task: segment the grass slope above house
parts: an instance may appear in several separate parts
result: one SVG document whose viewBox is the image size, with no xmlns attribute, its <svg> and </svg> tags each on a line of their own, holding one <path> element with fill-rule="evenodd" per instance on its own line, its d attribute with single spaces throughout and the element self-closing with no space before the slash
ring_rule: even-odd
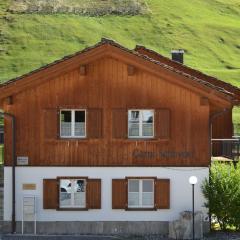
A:
<svg viewBox="0 0 240 240">
<path fill-rule="evenodd" d="M 176 49 L 181 48 L 186 49 L 185 64 L 238 86 L 240 86 L 240 63 L 239 59 L 240 53 L 240 5 L 239 0 L 176 0 L 172 1 L 156 0 L 145 0 L 149 10 L 146 14 L 117 16 L 118 15 L 107 15 L 99 17 L 95 17 L 81 16 L 77 14 L 42 14 L 37 13 L 27 14 L 15 14 L 8 11 L 11 1 L 9 0 L 1 0 L 0 5 L 0 82 L 6 81 L 14 77 L 21 75 L 69 54 L 76 52 L 99 41 L 101 37 L 112 38 L 127 47 L 134 48 L 137 43 L 157 51 L 163 55 L 168 56 L 171 49 Z"/>
</svg>

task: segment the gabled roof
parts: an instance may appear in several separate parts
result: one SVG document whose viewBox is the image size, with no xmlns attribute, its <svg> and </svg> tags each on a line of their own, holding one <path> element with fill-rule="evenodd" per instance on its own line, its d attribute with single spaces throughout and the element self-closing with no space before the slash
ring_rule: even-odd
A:
<svg viewBox="0 0 240 240">
<path fill-rule="evenodd" d="M 111 40 L 103 38 L 100 42 L 93 46 L 86 48 L 83 50 L 67 56 L 50 64 L 16 78 L 10 80 L 0 86 L 0 99 L 1 99 L 24 90 L 36 84 L 39 84 L 69 70 L 82 64 L 86 64 L 91 61 L 97 58 L 102 57 L 105 55 L 118 57 L 121 54 L 125 54 L 125 58 L 129 60 L 134 65 L 140 66 L 157 74 L 160 70 L 164 69 L 172 73 L 176 74 L 184 80 L 177 83 L 179 84 L 192 85 L 196 91 L 204 91 L 208 93 L 212 96 L 218 97 L 219 101 L 224 99 L 232 104 L 240 99 L 239 95 L 235 94 L 240 92 L 238 88 L 232 86 L 224 82 L 208 76 L 204 74 L 172 61 L 169 59 L 159 54 L 141 46 L 137 46 L 135 50 L 130 50 Z"/>
</svg>

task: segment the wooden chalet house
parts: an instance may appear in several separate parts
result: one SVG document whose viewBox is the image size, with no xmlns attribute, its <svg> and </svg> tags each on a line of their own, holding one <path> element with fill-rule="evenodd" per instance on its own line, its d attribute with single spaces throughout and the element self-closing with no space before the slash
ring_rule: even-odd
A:
<svg viewBox="0 0 240 240">
<path fill-rule="evenodd" d="M 36 196 L 36 210 L 37 232 L 44 233 L 168 233 L 168 222 L 178 219 L 180 211 L 191 210 L 191 187 L 188 182 L 190 176 L 195 175 L 199 179 L 196 188 L 196 210 L 207 214 L 207 209 L 203 208 L 204 199 L 201 193 L 201 181 L 208 176 L 211 159 L 211 138 L 232 138 L 232 109 L 240 100 L 240 90 L 226 83 L 187 67 L 180 63 L 164 57 L 157 53 L 140 46 L 133 50 L 129 50 L 111 40 L 103 39 L 98 44 L 1 85 L 0 90 L 0 105 L 5 113 L 9 113 L 15 118 L 15 140 L 12 136 L 12 119 L 6 116 L 5 121 L 4 202 L 4 218 L 6 231 L 14 217 L 19 228 L 23 213 L 22 200 L 24 195 Z M 14 141 L 16 154 L 14 159 L 11 154 Z M 218 146 L 216 152 L 222 149 Z"/>
</svg>

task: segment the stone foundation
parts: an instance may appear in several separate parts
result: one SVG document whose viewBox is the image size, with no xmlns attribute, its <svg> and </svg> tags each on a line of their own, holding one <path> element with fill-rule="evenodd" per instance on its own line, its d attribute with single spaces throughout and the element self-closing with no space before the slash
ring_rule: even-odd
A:
<svg viewBox="0 0 240 240">
<path fill-rule="evenodd" d="M 117 234 L 138 235 L 155 234 L 168 235 L 169 222 L 150 221 L 146 222 L 141 221 L 137 222 L 118 221 L 116 222 L 112 221 L 110 222 L 105 221 L 99 222 L 79 222 L 81 221 L 73 222 L 74 221 L 68 222 L 59 221 L 55 222 L 37 222 L 37 234 L 43 234 L 56 235 L 65 234 L 69 235 L 86 234 Z M 32 222 L 25 222 L 24 233 L 29 234 L 33 233 L 34 229 L 34 226 Z M 3 222 L 3 233 L 11 233 L 11 222 Z M 17 233 L 21 233 L 22 229 L 22 223 L 17 221 Z"/>
</svg>

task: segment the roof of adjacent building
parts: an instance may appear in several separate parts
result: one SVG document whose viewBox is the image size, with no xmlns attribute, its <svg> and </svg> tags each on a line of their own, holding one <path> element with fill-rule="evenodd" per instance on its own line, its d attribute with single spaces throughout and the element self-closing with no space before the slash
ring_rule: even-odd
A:
<svg viewBox="0 0 240 240">
<path fill-rule="evenodd" d="M 196 83 L 207 88 L 212 89 L 212 92 L 219 93 L 234 104 L 238 104 L 240 100 L 240 89 L 230 84 L 213 77 L 207 75 L 201 72 L 191 68 L 165 57 L 158 53 L 146 48 L 143 46 L 136 46 L 136 48 L 132 50 L 126 48 L 114 41 L 104 38 L 101 41 L 94 45 L 86 48 L 71 55 L 66 56 L 61 59 L 35 70 L 16 78 L 10 80 L 0 85 L 0 92 L 4 93 L 0 98 L 4 98 L 11 93 L 11 88 L 15 86 L 22 81 L 26 80 L 30 81 L 34 80 L 34 77 L 39 80 L 38 74 L 52 68 L 60 63 L 69 61 L 81 55 L 87 54 L 93 50 L 101 47 L 102 46 L 110 46 L 121 50 L 126 53 L 136 56 L 138 58 L 151 63 L 152 64 L 168 70 L 182 76 L 187 79 L 190 80 L 189 83 Z M 13 92 L 13 94 L 17 92 L 16 88 Z M 24 85 L 28 86 L 29 83 Z M 7 89 L 9 91 L 4 91 Z"/>
<path fill-rule="evenodd" d="M 178 69 L 181 71 L 197 78 L 199 78 L 214 85 L 226 90 L 234 94 L 237 99 L 240 100 L 240 89 L 237 87 L 231 84 L 216 78 L 217 77 L 210 76 L 198 70 L 197 70 L 173 60 L 162 55 L 157 52 L 147 48 L 141 45 L 137 45 L 134 50 L 142 54 L 145 54 L 151 58 L 155 59 L 156 60 Z"/>
</svg>

